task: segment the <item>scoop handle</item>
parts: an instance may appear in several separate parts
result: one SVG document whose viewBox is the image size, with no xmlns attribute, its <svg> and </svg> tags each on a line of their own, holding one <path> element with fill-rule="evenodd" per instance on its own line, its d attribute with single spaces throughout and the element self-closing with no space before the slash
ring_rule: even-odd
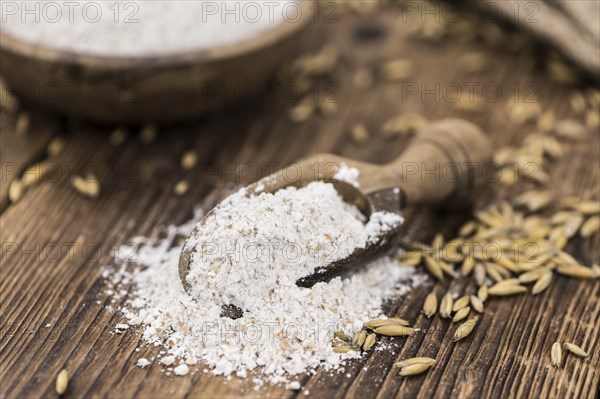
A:
<svg viewBox="0 0 600 399">
<path fill-rule="evenodd" d="M 485 173 L 495 176 L 491 161 L 492 149 L 490 141 L 476 125 L 463 119 L 443 119 L 430 125 L 412 141 L 408 148 L 394 161 L 384 166 L 379 187 L 397 186 L 402 188 L 406 196 L 407 205 L 424 204 L 453 208 L 466 206 L 489 178 Z"/>
</svg>

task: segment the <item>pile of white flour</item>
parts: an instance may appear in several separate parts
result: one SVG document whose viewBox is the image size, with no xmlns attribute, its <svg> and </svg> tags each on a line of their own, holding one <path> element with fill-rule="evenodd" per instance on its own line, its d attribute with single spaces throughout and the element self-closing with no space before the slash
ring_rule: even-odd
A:
<svg viewBox="0 0 600 399">
<path fill-rule="evenodd" d="M 210 0 L 117 0 L 46 1 L 36 0 L 23 2 L 3 1 L 0 24 L 4 32 L 26 41 L 57 49 L 95 55 L 117 55 L 130 56 L 178 53 L 193 50 L 204 50 L 245 40 L 274 27 L 283 21 L 296 22 L 300 8 L 293 0 L 259 1 L 237 0 L 218 1 Z"/>
<path fill-rule="evenodd" d="M 293 376 L 313 371 L 318 367 L 329 370 L 337 368 L 344 359 L 361 356 L 360 352 L 334 353 L 331 347 L 332 332 L 340 330 L 351 333 L 359 329 L 366 320 L 382 316 L 382 304 L 386 297 L 407 291 L 412 285 L 412 269 L 399 266 L 397 262 L 386 258 L 372 264 L 349 277 L 338 277 L 326 283 L 319 283 L 311 288 L 301 288 L 295 285 L 297 279 L 369 242 L 375 234 L 403 221 L 400 216 L 388 214 L 373 215 L 367 223 L 357 208 L 344 202 L 330 183 L 316 182 L 300 189 L 290 188 L 248 198 L 243 190 L 228 198 L 211 213 L 193 238 L 196 248 L 188 280 L 191 285 L 191 296 L 183 290 L 178 273 L 179 246 L 172 247 L 174 237 L 191 232 L 191 225 L 169 229 L 167 237 L 157 244 L 151 242 L 139 247 L 135 256 L 140 266 L 130 277 L 135 285 L 135 297 L 123 310 L 129 324 L 142 326 L 144 341 L 167 349 L 160 361 L 176 374 L 186 374 L 189 366 L 200 365 L 218 375 L 252 376 L 256 382 L 288 382 Z M 223 305 L 235 305 L 244 311 L 242 317 L 235 319 L 221 316 Z"/>
<path fill-rule="evenodd" d="M 190 238 L 196 250 L 193 257 L 187 280 L 191 287 L 191 293 L 197 301 L 217 305 L 234 305 L 242 307 L 252 314 L 259 314 L 267 299 L 277 302 L 286 300 L 291 290 L 299 291 L 299 299 L 307 293 L 294 285 L 299 278 L 312 274 L 315 269 L 347 256 L 357 248 L 364 248 L 367 244 L 376 240 L 379 235 L 403 222 L 403 218 L 396 214 L 380 212 L 373 213 L 367 223 L 358 208 L 345 202 L 331 183 L 313 182 L 299 189 L 292 187 L 279 190 L 273 194 L 265 193 L 248 198 L 244 189 L 230 196 L 205 218 L 196 235 Z"/>
</svg>

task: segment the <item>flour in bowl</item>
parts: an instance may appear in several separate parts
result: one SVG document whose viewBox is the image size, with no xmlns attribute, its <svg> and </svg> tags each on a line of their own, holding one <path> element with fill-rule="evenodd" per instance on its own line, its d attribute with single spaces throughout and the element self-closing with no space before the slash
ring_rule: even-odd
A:
<svg viewBox="0 0 600 399">
<path fill-rule="evenodd" d="M 111 56 L 136 56 L 179 53 L 189 51 L 207 50 L 219 46 L 241 42 L 275 27 L 283 21 L 297 22 L 302 13 L 298 3 L 291 0 L 259 1 L 238 0 L 230 1 L 196 0 L 175 0 L 101 1 L 89 0 L 57 2 L 36 0 L 24 2 L 3 2 L 1 26 L 5 33 L 28 42 L 56 49 L 94 55 Z"/>
</svg>

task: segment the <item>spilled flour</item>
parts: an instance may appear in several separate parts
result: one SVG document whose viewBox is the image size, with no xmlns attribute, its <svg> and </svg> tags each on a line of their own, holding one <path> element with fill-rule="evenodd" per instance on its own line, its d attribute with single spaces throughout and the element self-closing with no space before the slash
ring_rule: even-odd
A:
<svg viewBox="0 0 600 399">
<path fill-rule="evenodd" d="M 193 223 L 167 229 L 166 239 L 140 241 L 133 258 L 138 265 L 127 276 L 135 285 L 134 299 L 129 300 L 122 310 L 130 325 L 140 325 L 147 343 L 166 348 L 159 362 L 175 375 L 184 375 L 201 368 L 219 375 L 245 377 L 251 375 L 257 384 L 285 382 L 289 384 L 296 376 L 314 371 L 317 367 L 327 370 L 339 369 L 345 359 L 361 356 L 361 352 L 333 353 L 331 346 L 332 332 L 340 330 L 350 333 L 361 328 L 365 321 L 382 316 L 382 304 L 387 297 L 407 292 L 416 281 L 411 268 L 402 267 L 394 260 L 385 258 L 371 264 L 350 276 L 338 277 L 307 289 L 296 286 L 296 280 L 312 271 L 365 245 L 379 233 L 403 222 L 400 216 L 388 214 L 373 214 L 368 222 L 357 208 L 344 202 L 330 183 L 314 182 L 305 187 L 281 190 L 276 193 L 247 197 L 243 189 L 220 204 L 209 214 L 191 243 L 196 247 L 187 280 L 191 287 L 190 296 L 185 292 L 179 279 L 178 264 L 181 245 L 176 238 L 191 233 Z M 242 310 L 240 318 L 222 317 L 223 305 L 234 305 Z M 151 363 L 146 359 L 139 359 L 138 366 L 145 367 Z"/>
</svg>

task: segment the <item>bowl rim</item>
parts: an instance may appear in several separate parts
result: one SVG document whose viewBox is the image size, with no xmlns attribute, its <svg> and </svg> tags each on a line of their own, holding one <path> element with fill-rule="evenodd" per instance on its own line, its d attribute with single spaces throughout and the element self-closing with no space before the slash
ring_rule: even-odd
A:
<svg viewBox="0 0 600 399">
<path fill-rule="evenodd" d="M 178 66 L 190 64 L 206 64 L 239 57 L 273 46 L 299 31 L 307 25 L 312 18 L 310 8 L 315 0 L 293 0 L 300 8 L 302 13 L 299 19 L 293 22 L 285 20 L 276 25 L 248 38 L 221 46 L 196 50 L 188 50 L 171 53 L 130 56 L 115 56 L 100 54 L 89 54 L 49 47 L 23 40 L 8 33 L 0 28 L 0 51 L 7 51 L 28 58 L 36 59 L 47 62 L 61 61 L 66 64 L 76 64 L 84 66 L 101 67 L 107 69 L 125 67 L 145 67 L 149 65 L 160 66 Z"/>
</svg>

